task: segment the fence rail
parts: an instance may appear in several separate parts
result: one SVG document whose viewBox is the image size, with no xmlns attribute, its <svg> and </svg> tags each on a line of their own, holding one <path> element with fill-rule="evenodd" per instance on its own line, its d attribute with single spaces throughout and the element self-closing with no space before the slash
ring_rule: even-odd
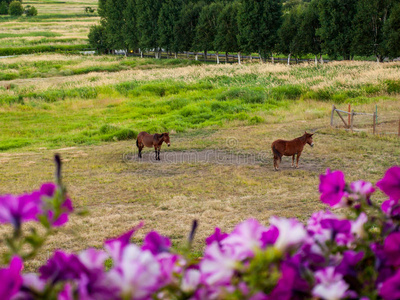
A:
<svg viewBox="0 0 400 300">
<path fill-rule="evenodd" d="M 400 118 L 383 116 L 379 116 L 380 123 L 378 120 L 377 107 L 375 112 L 371 113 L 361 112 L 355 112 L 353 108 L 352 110 L 350 104 L 347 111 L 339 109 L 334 105 L 332 105 L 331 118 L 330 123 L 331 127 L 341 127 L 340 125 L 334 126 L 334 118 L 335 112 L 341 121 L 338 122 L 343 125 L 346 130 L 350 130 L 351 132 L 358 131 L 363 131 L 365 132 L 372 129 L 372 134 L 395 134 L 400 137 Z M 360 116 L 361 118 L 356 123 L 356 116 Z M 347 114 L 347 118 L 343 116 Z"/>
</svg>

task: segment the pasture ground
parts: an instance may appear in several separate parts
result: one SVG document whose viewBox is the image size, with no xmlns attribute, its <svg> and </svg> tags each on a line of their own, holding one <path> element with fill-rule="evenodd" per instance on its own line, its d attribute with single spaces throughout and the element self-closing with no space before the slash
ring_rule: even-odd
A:
<svg viewBox="0 0 400 300">
<path fill-rule="evenodd" d="M 77 251 L 90 247 L 100 247 L 105 239 L 118 235 L 143 220 L 146 226 L 135 236 L 135 241 L 140 243 L 145 233 L 155 229 L 171 238 L 176 247 L 184 246 L 193 219 L 199 220 L 200 226 L 196 236 L 194 247 L 200 251 L 204 245 L 204 238 L 212 233 L 213 228 L 217 226 L 226 231 L 230 231 L 239 222 L 248 218 L 256 218 L 267 225 L 270 216 L 297 217 L 304 222 L 314 211 L 325 208 L 319 201 L 318 186 L 319 176 L 327 168 L 344 170 L 348 181 L 362 179 L 376 182 L 388 167 L 400 163 L 400 141 L 396 138 L 354 134 L 328 127 L 330 105 L 316 102 L 297 102 L 286 113 L 285 121 L 272 124 L 260 124 L 252 126 L 237 126 L 233 124 L 228 128 L 205 128 L 171 135 L 171 148 L 162 147 L 162 162 L 152 161 L 154 154 L 150 148 L 144 154 L 143 162 L 137 162 L 134 140 L 87 146 L 78 146 L 52 150 L 38 148 L 33 151 L 19 151 L 0 153 L 0 193 L 19 193 L 37 188 L 41 182 L 52 180 L 54 171 L 52 157 L 55 152 L 60 153 L 64 162 L 63 175 L 76 208 L 89 210 L 88 216 L 73 216 L 67 226 L 58 230 L 36 260 L 31 262 L 29 268 L 34 269 L 56 248 Z M 291 157 L 284 157 L 280 172 L 273 172 L 270 144 L 276 138 L 288 139 L 301 135 L 303 130 L 317 130 L 314 149 L 307 145 L 300 160 L 300 169 L 290 168 Z M 310 120 L 306 117 L 309 106 L 320 107 L 328 113 L 325 117 Z M 400 109 L 399 100 L 384 102 L 388 110 Z M 377 201 L 385 200 L 382 195 L 378 195 Z M 8 230 L 2 226 L 1 231 Z"/>
</svg>

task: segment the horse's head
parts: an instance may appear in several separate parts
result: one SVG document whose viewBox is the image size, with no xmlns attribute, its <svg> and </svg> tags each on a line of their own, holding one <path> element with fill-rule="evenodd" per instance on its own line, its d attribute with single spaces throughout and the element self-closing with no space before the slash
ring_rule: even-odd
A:
<svg viewBox="0 0 400 300">
<path fill-rule="evenodd" d="M 169 133 L 163 133 L 162 135 L 162 139 L 168 146 L 169 148 L 170 146 L 170 142 Z"/>
<path fill-rule="evenodd" d="M 306 143 L 309 144 L 312 148 L 314 145 L 312 137 L 314 135 L 312 134 L 305 132 L 304 137 L 305 135 Z"/>
</svg>

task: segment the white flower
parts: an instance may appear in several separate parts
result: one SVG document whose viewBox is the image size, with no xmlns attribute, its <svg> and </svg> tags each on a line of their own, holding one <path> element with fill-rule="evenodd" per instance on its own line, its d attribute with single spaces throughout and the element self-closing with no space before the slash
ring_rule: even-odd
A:
<svg viewBox="0 0 400 300">
<path fill-rule="evenodd" d="M 316 272 L 315 276 L 319 283 L 313 288 L 312 293 L 314 296 L 319 297 L 325 300 L 338 300 L 343 298 L 349 286 L 346 282 L 344 282 L 341 274 L 335 273 L 335 267 L 327 267 L 326 269 Z"/>
<path fill-rule="evenodd" d="M 368 217 L 367 216 L 364 212 L 360 214 L 360 216 L 356 219 L 358 220 L 353 221 L 351 225 L 351 232 L 356 236 L 360 238 L 364 238 L 366 235 L 366 233 L 364 229 L 364 224 L 368 221 Z"/>
<path fill-rule="evenodd" d="M 181 285 L 181 290 L 187 293 L 195 291 L 198 286 L 200 282 L 201 272 L 195 269 L 190 269 L 186 271 L 183 277 Z"/>
<path fill-rule="evenodd" d="M 270 220 L 270 224 L 276 227 L 279 231 L 279 235 L 275 243 L 276 248 L 283 252 L 289 248 L 299 244 L 306 240 L 307 236 L 307 232 L 302 224 L 296 220 L 292 219 L 289 219 L 273 217 Z"/>
</svg>

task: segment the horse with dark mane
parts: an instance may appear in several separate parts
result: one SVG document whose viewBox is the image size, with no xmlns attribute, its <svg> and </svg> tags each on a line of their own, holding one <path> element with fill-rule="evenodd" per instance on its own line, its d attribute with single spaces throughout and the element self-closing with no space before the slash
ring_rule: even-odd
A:
<svg viewBox="0 0 400 300">
<path fill-rule="evenodd" d="M 160 160 L 160 150 L 163 142 L 165 142 L 168 146 L 169 147 L 170 146 L 170 142 L 169 133 L 156 134 L 152 135 L 147 133 L 148 132 L 140 132 L 137 137 L 136 144 L 139 150 L 139 155 L 138 153 L 139 158 L 142 158 L 141 152 L 144 147 L 150 147 L 148 148 L 154 147 L 156 156 L 156 160 Z"/>
<path fill-rule="evenodd" d="M 312 148 L 314 145 L 312 137 L 314 135 L 306 132 L 305 132 L 303 136 L 294 139 L 289 141 L 279 139 L 273 142 L 271 146 L 274 158 L 274 169 L 279 171 L 279 164 L 281 161 L 282 156 L 292 156 L 292 167 L 294 167 L 294 160 L 297 153 L 297 157 L 296 168 L 298 168 L 299 159 L 304 148 L 305 144 L 309 144 Z"/>
</svg>

